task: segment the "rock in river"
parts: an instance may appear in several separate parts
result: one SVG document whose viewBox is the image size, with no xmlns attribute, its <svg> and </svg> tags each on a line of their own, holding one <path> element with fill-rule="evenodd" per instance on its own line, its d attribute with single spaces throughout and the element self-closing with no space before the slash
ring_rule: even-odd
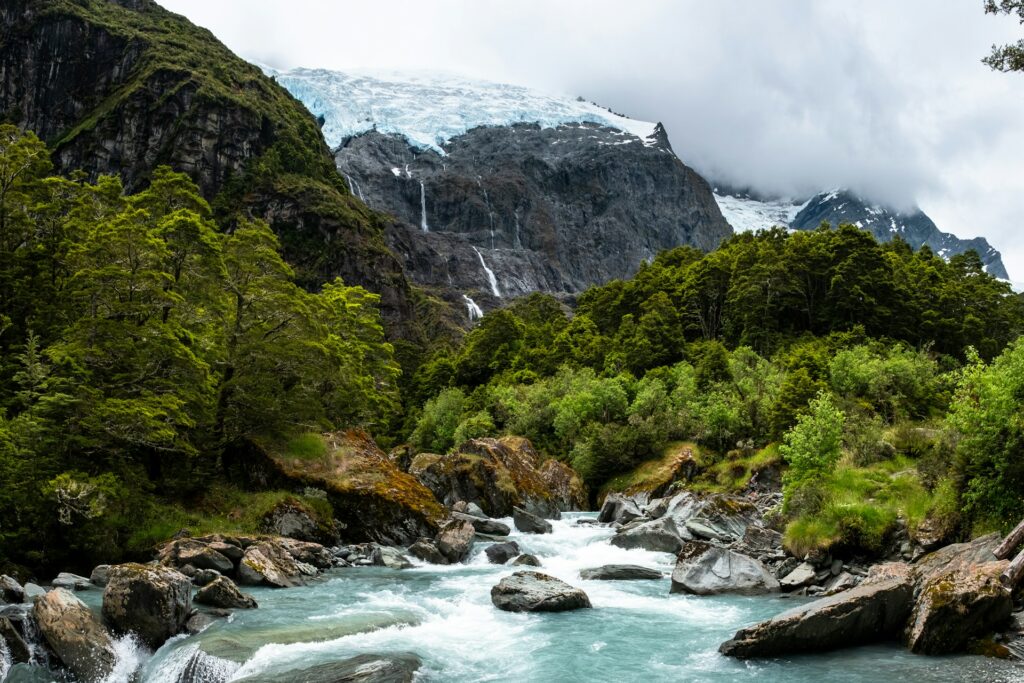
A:
<svg viewBox="0 0 1024 683">
<path fill-rule="evenodd" d="M 465 513 L 453 512 L 451 515 L 452 519 L 470 522 L 478 533 L 496 536 L 509 536 L 511 529 L 507 525 L 499 521 L 483 517 L 479 517 Z"/>
<path fill-rule="evenodd" d="M 38 598 L 35 603 L 34 614 L 40 631 L 56 655 L 75 676 L 84 681 L 100 681 L 110 674 L 116 662 L 116 657 L 111 638 L 87 606 L 71 592 L 62 588 L 57 588 Z"/>
<path fill-rule="evenodd" d="M 453 519 L 443 526 L 437 536 L 436 543 L 438 549 L 450 563 L 459 563 L 468 557 L 474 542 L 475 530 L 471 522 Z"/>
<path fill-rule="evenodd" d="M 336 662 L 330 662 L 299 670 L 269 674 L 263 674 L 237 679 L 237 683 L 275 683 L 284 679 L 295 683 L 411 683 L 415 678 L 415 674 L 422 662 L 417 655 L 409 653 L 399 653 L 386 655 L 364 654 Z"/>
<path fill-rule="evenodd" d="M 413 556 L 425 562 L 433 564 L 448 564 L 450 563 L 437 547 L 433 540 L 425 538 L 421 538 L 408 547 L 408 553 Z"/>
<path fill-rule="evenodd" d="M 663 573 L 657 570 L 635 565 L 613 565 L 584 569 L 580 571 L 581 578 L 585 580 L 655 580 L 663 578 Z"/>
<path fill-rule="evenodd" d="M 526 571 L 519 571 L 503 579 L 491 589 L 492 603 L 501 610 L 516 612 L 548 612 L 572 610 L 592 607 L 588 596 L 581 590 L 553 577 L 538 572 Z"/>
<path fill-rule="evenodd" d="M 485 550 L 486 555 L 490 563 L 495 564 L 505 564 L 520 554 L 520 548 L 516 542 L 510 541 L 511 542 L 496 543 L 487 547 Z"/>
<path fill-rule="evenodd" d="M 737 658 L 771 657 L 798 653 L 823 651 L 895 638 L 901 633 L 911 612 L 913 592 L 913 572 L 909 564 L 891 563 L 874 567 L 866 580 L 856 588 L 786 611 L 773 618 L 737 632 L 733 638 L 720 646 L 720 653 Z"/>
<path fill-rule="evenodd" d="M 700 595 L 710 595 L 728 593 L 751 595 L 778 592 L 780 584 L 761 562 L 745 555 L 701 541 L 690 541 L 678 557 L 672 576 L 671 593 L 683 592 Z"/>
<path fill-rule="evenodd" d="M 516 529 L 522 532 L 527 533 L 543 534 L 552 533 L 553 529 L 551 524 L 547 521 L 519 507 L 513 507 L 513 519 Z"/>
<path fill-rule="evenodd" d="M 605 499 L 600 510 L 597 521 L 601 523 L 619 523 L 624 524 L 639 518 L 643 515 L 635 501 L 631 498 L 618 493 L 610 493 Z"/>
<path fill-rule="evenodd" d="M 130 563 L 112 567 L 108 583 L 103 594 L 102 612 L 104 619 L 117 631 L 134 633 L 148 647 L 156 649 L 172 636 L 182 631 L 192 609 L 192 584 L 188 577 L 173 569 L 158 565 L 145 565 Z"/>
<path fill-rule="evenodd" d="M 200 589 L 196 594 L 194 599 L 196 603 L 222 608 L 254 608 L 258 606 L 256 601 L 252 596 L 242 593 L 228 577 L 220 576 Z"/>
</svg>

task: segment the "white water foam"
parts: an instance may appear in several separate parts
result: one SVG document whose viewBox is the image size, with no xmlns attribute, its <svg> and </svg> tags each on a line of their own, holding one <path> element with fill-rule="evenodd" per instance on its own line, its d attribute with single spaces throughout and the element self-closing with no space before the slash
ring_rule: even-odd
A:
<svg viewBox="0 0 1024 683">
<path fill-rule="evenodd" d="M 479 305 L 471 298 L 464 294 L 462 296 L 467 307 L 468 315 L 471 321 L 477 321 L 483 317 L 483 312 Z"/>
</svg>

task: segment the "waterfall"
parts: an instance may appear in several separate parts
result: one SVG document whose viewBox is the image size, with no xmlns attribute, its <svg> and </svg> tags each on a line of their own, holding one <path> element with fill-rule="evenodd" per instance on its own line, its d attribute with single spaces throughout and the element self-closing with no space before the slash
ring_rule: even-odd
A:
<svg viewBox="0 0 1024 683">
<path fill-rule="evenodd" d="M 490 227 L 490 249 L 495 249 L 494 213 L 491 207 L 488 194 L 482 183 L 482 179 L 478 174 L 477 179 L 477 184 L 481 191 L 485 201 L 485 205 L 487 209 Z"/>
<path fill-rule="evenodd" d="M 353 196 L 357 196 L 359 199 L 365 203 L 365 200 L 359 185 L 348 173 L 343 173 L 346 179 L 349 186 L 350 192 Z"/>
<path fill-rule="evenodd" d="M 473 246 L 473 250 L 475 251 L 486 274 L 492 292 L 495 296 L 500 298 L 502 296 L 498 287 L 497 279 L 494 273 L 487 265 L 481 253 L 477 247 Z"/>
<path fill-rule="evenodd" d="M 515 229 L 514 238 L 514 247 L 520 250 L 522 249 L 522 245 L 520 237 L 520 232 L 519 213 L 518 209 L 514 211 L 514 225 Z"/>
<path fill-rule="evenodd" d="M 473 299 L 464 294 L 462 296 L 466 304 L 470 321 L 476 321 L 483 317 L 483 311 Z"/>
<path fill-rule="evenodd" d="M 429 228 L 427 220 L 426 210 L 425 191 L 424 183 L 421 181 L 419 182 L 421 190 L 420 196 L 421 200 L 421 228 L 423 232 L 429 232 Z"/>
</svg>

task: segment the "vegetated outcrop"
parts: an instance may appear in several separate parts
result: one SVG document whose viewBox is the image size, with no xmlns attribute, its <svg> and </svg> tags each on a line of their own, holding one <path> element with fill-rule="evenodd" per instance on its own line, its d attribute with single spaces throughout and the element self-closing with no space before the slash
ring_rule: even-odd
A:
<svg viewBox="0 0 1024 683">
<path fill-rule="evenodd" d="M 250 443 L 225 456 L 225 464 L 232 479 L 256 487 L 313 487 L 325 491 L 344 539 L 349 542 L 374 541 L 388 544 L 407 545 L 422 536 L 433 537 L 446 513 L 432 492 L 413 476 L 403 471 L 361 429 L 321 434 L 322 451 L 316 454 L 289 454 L 287 444 L 268 442 Z"/>
<path fill-rule="evenodd" d="M 451 506 L 460 501 L 477 504 L 486 514 L 496 517 L 512 516 L 513 508 L 517 506 L 542 517 L 558 517 L 561 511 L 584 509 L 587 504 L 586 490 L 578 476 L 566 464 L 553 460 L 543 460 L 526 438 L 507 436 L 499 439 L 487 438 L 467 441 L 450 453 L 443 455 L 424 453 L 414 456 L 408 472 L 421 482 L 445 505 Z"/>
<path fill-rule="evenodd" d="M 887 640 L 901 640 L 914 652 L 925 654 L 947 654 L 965 650 L 974 639 L 984 638 L 1007 624 L 1012 608 L 1011 592 L 997 578 L 1009 562 L 996 559 L 992 552 L 1000 540 L 994 533 L 970 542 L 947 546 L 913 563 L 889 563 L 875 566 L 858 586 L 801 606 L 739 631 L 719 648 L 724 655 L 743 658 L 770 657 L 834 649 Z"/>
<path fill-rule="evenodd" d="M 57 169 L 65 173 L 82 170 L 91 178 L 108 173 L 119 175 L 130 191 L 144 187 L 156 166 L 166 164 L 191 176 L 225 225 L 242 215 L 267 219 L 280 237 L 286 258 L 297 268 L 298 281 L 311 288 L 337 276 L 381 294 L 382 313 L 392 335 L 419 339 L 426 333 L 417 323 L 416 296 L 383 236 L 387 220 L 353 197 L 338 174 L 314 116 L 275 81 L 232 53 L 209 32 L 149 0 L 13 0 L 0 6 L 0 117 L 37 133 L 49 146 Z"/>
</svg>

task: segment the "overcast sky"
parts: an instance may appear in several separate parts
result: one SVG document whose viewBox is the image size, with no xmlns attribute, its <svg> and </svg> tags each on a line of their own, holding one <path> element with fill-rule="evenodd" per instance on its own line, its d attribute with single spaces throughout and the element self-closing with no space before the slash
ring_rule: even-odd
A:
<svg viewBox="0 0 1024 683">
<path fill-rule="evenodd" d="M 981 0 L 702 0 L 504 0 L 376 0 L 335 2 L 306 0 L 158 0 L 210 30 L 241 56 L 282 68 L 299 66 L 341 69 L 428 69 L 515 83 L 589 99 L 636 118 L 664 122 L 678 156 L 705 175 L 775 193 L 796 194 L 843 186 L 893 205 L 919 204 L 943 230 L 965 237 L 984 235 L 1000 250 L 1013 280 L 1024 281 L 1024 74 L 995 74 L 979 62 L 993 43 L 1013 42 L 1024 34 L 1013 18 L 984 15 Z"/>
</svg>

